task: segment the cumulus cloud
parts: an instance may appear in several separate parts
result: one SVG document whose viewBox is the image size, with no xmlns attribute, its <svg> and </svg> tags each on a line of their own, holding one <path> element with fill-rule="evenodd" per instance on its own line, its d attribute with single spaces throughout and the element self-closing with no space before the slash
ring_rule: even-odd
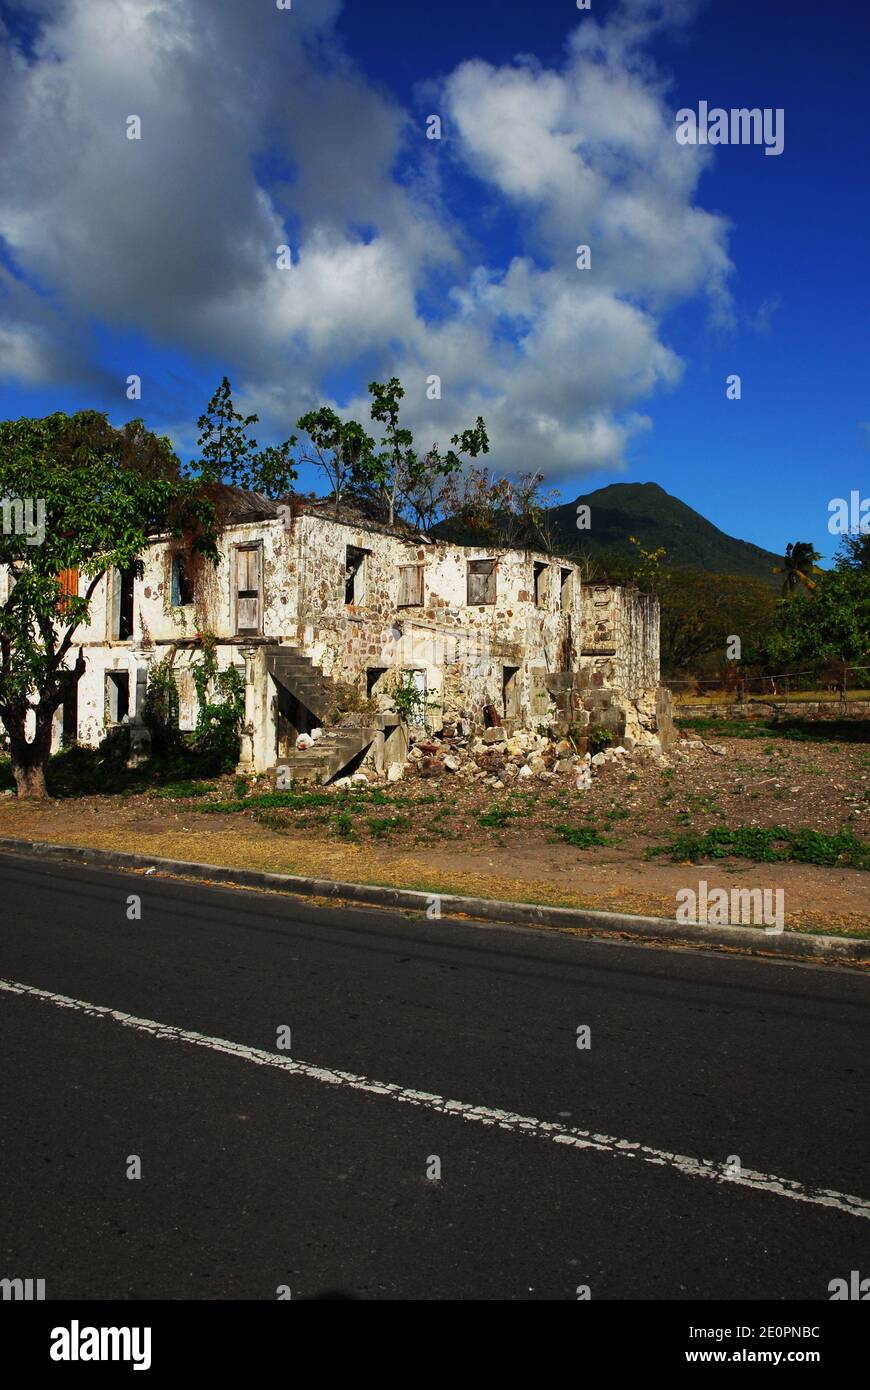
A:
<svg viewBox="0 0 870 1390">
<path fill-rule="evenodd" d="M 697 204 L 697 185 L 711 151 L 676 145 L 665 83 L 645 55 L 644 44 L 660 26 L 690 19 L 695 0 L 626 0 L 606 24 L 584 15 L 556 69 L 525 59 L 498 67 L 470 58 L 444 79 L 439 94 L 447 138 L 426 142 L 423 117 L 368 80 L 338 42 L 341 0 L 322 0 L 287 11 L 229 0 L 65 0 L 26 7 L 41 20 L 26 52 L 7 35 L 0 68 L 0 232 L 14 273 L 0 283 L 7 326 L 0 337 L 0 374 L 27 384 L 88 376 L 87 329 L 95 322 L 222 365 L 275 432 L 288 432 L 299 413 L 324 398 L 337 374 L 359 381 L 359 392 L 335 404 L 366 415 L 365 383 L 373 374 L 401 376 L 411 420 L 425 440 L 444 440 L 482 413 L 490 426 L 495 461 L 504 471 L 535 466 L 551 476 L 620 464 L 633 437 L 650 426 L 644 402 L 679 381 L 683 364 L 664 340 L 663 319 L 673 305 L 704 295 L 719 322 L 729 318 L 727 224 Z M 475 241 L 449 192 L 459 173 L 474 180 L 479 202 L 512 214 L 517 245 L 503 262 Z M 442 377 L 442 401 L 427 401 L 424 385 L 432 373 Z M 592 270 L 577 270 L 576 246 L 592 247 Z M 275 254 L 282 243 L 292 247 L 292 265 L 279 270 Z M 126 139 L 128 116 L 141 117 L 142 140 Z"/>
</svg>

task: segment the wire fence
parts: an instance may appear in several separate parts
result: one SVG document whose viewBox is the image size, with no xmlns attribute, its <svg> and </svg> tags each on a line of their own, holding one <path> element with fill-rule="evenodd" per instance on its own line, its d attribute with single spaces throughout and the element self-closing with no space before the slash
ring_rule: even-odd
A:
<svg viewBox="0 0 870 1390">
<path fill-rule="evenodd" d="M 841 662 L 822 666 L 771 674 L 744 674 L 737 670 L 727 671 L 717 676 L 705 678 L 664 678 L 662 683 L 683 703 L 690 702 L 693 697 L 701 699 L 719 698 L 744 703 L 752 699 L 807 701 L 813 699 L 847 701 L 851 699 L 870 698 L 870 666 L 845 666 Z"/>
</svg>

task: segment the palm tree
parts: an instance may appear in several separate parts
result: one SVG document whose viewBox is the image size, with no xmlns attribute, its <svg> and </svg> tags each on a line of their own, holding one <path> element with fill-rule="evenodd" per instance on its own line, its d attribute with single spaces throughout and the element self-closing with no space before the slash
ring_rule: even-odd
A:
<svg viewBox="0 0 870 1390">
<path fill-rule="evenodd" d="M 782 588 L 783 594 L 793 594 L 800 582 L 811 591 L 818 587 L 811 575 L 824 573 L 816 563 L 821 557 L 810 542 L 797 542 L 787 544 L 783 565 L 774 567 L 772 573 L 785 575 Z"/>
</svg>

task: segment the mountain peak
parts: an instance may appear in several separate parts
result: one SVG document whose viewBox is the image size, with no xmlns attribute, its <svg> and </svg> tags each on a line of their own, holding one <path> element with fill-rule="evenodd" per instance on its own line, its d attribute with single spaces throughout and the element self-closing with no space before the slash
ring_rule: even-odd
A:
<svg viewBox="0 0 870 1390">
<path fill-rule="evenodd" d="M 616 482 L 577 497 L 575 501 L 552 509 L 551 513 L 563 544 L 572 549 L 579 547 L 593 556 L 610 557 L 637 556 L 628 538 L 633 535 L 644 548 L 652 550 L 664 547 L 668 562 L 718 573 L 745 575 L 770 580 L 773 567 L 781 557 L 751 543 L 729 536 L 685 503 L 670 494 L 656 482 L 643 482 Z M 589 506 L 591 515 L 591 529 L 582 531 L 576 530 L 576 512 L 580 505 Z"/>
</svg>

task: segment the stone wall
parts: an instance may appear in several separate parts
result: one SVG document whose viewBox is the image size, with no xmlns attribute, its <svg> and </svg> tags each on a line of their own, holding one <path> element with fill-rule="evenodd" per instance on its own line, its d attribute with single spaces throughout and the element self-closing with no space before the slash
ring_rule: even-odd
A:
<svg viewBox="0 0 870 1390">
<path fill-rule="evenodd" d="M 870 700 L 850 700 L 810 701 L 781 699 L 768 701 L 720 702 L 705 704 L 679 703 L 674 708 L 675 719 L 737 719 L 741 720 L 824 719 L 852 718 L 859 720 L 870 718 Z"/>
<path fill-rule="evenodd" d="M 518 725 L 546 718 L 549 702 L 535 673 L 553 671 L 566 656 L 566 635 L 579 631 L 583 599 L 576 567 L 528 552 L 457 546 L 442 542 L 405 540 L 392 534 L 357 529 L 324 516 L 306 516 L 300 526 L 301 548 L 298 641 L 327 675 L 371 689 L 377 701 L 388 701 L 392 674 L 404 670 L 421 671 L 430 702 L 432 725 L 459 720 L 482 728 L 484 707 L 491 706 Z M 495 602 L 468 606 L 468 563 L 495 558 Z M 348 546 L 366 551 L 365 602 L 361 605 L 344 603 L 345 558 Z M 422 567 L 421 603 L 399 607 L 401 566 Z M 563 589 L 562 578 L 567 575 L 571 582 Z M 536 567 L 540 572 L 536 599 Z"/>
<path fill-rule="evenodd" d="M 331 517 L 325 510 L 275 508 L 275 515 L 227 525 L 221 535 L 219 564 L 193 566 L 195 602 L 179 607 L 171 603 L 172 540 L 156 541 L 143 558 L 143 574 L 135 583 L 132 636 L 122 641 L 110 636 L 117 575 L 104 578 L 93 597 L 89 623 L 79 633 L 88 665 L 78 693 L 78 738 L 86 744 L 98 744 L 108 726 L 107 677 L 114 672 L 128 675 L 132 712 L 140 708 L 150 664 L 171 655 L 179 689 L 182 729 L 193 729 L 198 709 L 189 666 L 200 658 L 202 632 L 216 635 L 218 665 L 245 668 L 247 685 L 247 762 L 260 770 L 275 762 L 275 687 L 265 668 L 265 648 L 275 644 L 298 646 L 325 675 L 352 686 L 378 710 L 390 707 L 392 686 L 401 671 L 415 672 L 426 688 L 431 728 L 459 725 L 479 731 L 493 714 L 512 727 L 531 730 L 604 718 L 638 731 L 655 729 L 655 688 L 658 682 L 658 612 L 655 600 L 612 585 L 581 586 L 579 570 L 568 562 L 528 551 L 464 547 Z M 263 587 L 258 633 L 238 633 L 234 576 L 237 547 L 258 546 Z M 469 604 L 469 562 L 495 560 L 494 602 Z M 420 601 L 401 605 L 404 566 L 421 568 Z M 348 550 L 365 553 L 358 590 L 347 593 Z"/>
</svg>

